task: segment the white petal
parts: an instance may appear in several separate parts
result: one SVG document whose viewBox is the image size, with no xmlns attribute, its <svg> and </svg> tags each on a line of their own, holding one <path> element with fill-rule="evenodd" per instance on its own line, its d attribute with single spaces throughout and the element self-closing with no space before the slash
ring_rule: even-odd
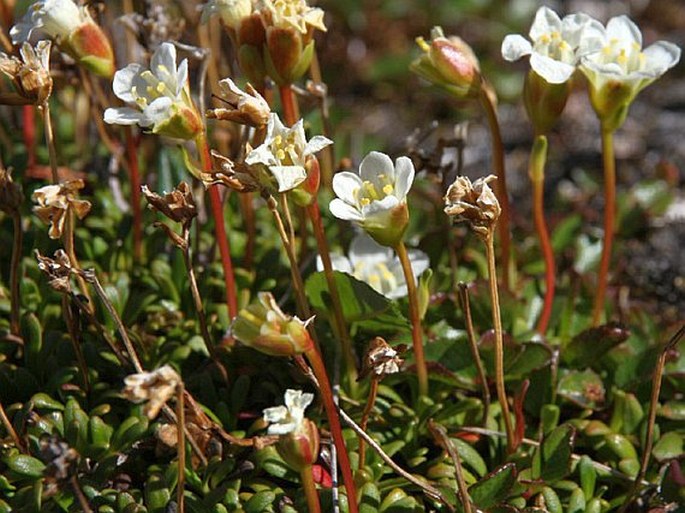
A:
<svg viewBox="0 0 685 513">
<path fill-rule="evenodd" d="M 310 393 L 303 393 L 301 390 L 287 389 L 284 395 L 285 403 L 286 407 L 289 409 L 291 416 L 298 417 L 298 416 L 303 417 L 304 411 L 312 402 L 314 398 L 314 395 Z"/>
<path fill-rule="evenodd" d="M 413 164 L 410 158 L 402 156 L 397 159 L 395 165 L 395 170 L 396 174 L 394 192 L 395 196 L 401 201 L 405 199 L 407 194 L 413 183 L 415 172 Z"/>
<path fill-rule="evenodd" d="M 148 125 L 156 124 L 168 120 L 171 115 L 171 108 L 173 104 L 173 100 L 165 95 L 156 99 L 143 110 L 144 120 Z"/>
<path fill-rule="evenodd" d="M 664 41 L 658 41 L 647 48 L 643 51 L 646 62 L 646 69 L 655 73 L 655 76 L 659 76 L 679 62 L 681 54 L 681 49 L 674 44 Z"/>
<path fill-rule="evenodd" d="M 390 214 L 392 210 L 400 204 L 399 200 L 394 196 L 391 195 L 386 197 L 379 201 L 373 201 L 368 205 L 362 207 L 362 214 L 365 219 L 376 218 L 379 222 L 383 223 Z"/>
<path fill-rule="evenodd" d="M 341 200 L 337 198 L 331 201 L 329 205 L 329 209 L 332 215 L 340 219 L 350 221 L 362 221 L 363 218 L 360 212 L 355 208 Z"/>
<path fill-rule="evenodd" d="M 305 169 L 300 166 L 271 166 L 269 169 L 271 173 L 275 178 L 279 187 L 277 192 L 285 192 L 294 189 L 304 181 L 307 177 Z"/>
<path fill-rule="evenodd" d="M 286 435 L 295 431 L 298 427 L 298 423 L 294 422 L 290 422 L 288 423 L 280 423 L 272 424 L 268 427 L 267 432 L 270 435 Z"/>
<path fill-rule="evenodd" d="M 427 254 L 422 251 L 416 249 L 414 250 L 409 250 L 408 253 L 410 260 L 412 269 L 414 274 L 417 279 L 425 270 L 429 268 L 430 262 Z"/>
<path fill-rule="evenodd" d="M 245 163 L 249 165 L 262 164 L 266 166 L 278 165 L 279 163 L 278 159 L 272 154 L 270 147 L 265 144 L 262 144 L 256 148 L 251 151 L 245 158 Z"/>
<path fill-rule="evenodd" d="M 355 237 L 350 245 L 349 254 L 349 258 L 353 268 L 355 268 L 359 265 L 367 265 L 371 266 L 382 263 L 389 264 L 393 258 L 393 253 L 392 249 L 380 245 L 365 233 L 362 232 Z"/>
<path fill-rule="evenodd" d="M 348 274 L 352 273 L 352 266 L 349 259 L 343 255 L 335 254 L 331 254 L 330 257 L 333 270 L 343 272 Z M 321 271 L 324 269 L 322 260 L 320 256 L 317 256 L 317 271 Z"/>
<path fill-rule="evenodd" d="M 179 96 L 188 83 L 188 63 L 187 59 L 183 59 L 180 64 L 178 68 L 176 79 L 176 89 L 175 91 L 177 96 Z"/>
<path fill-rule="evenodd" d="M 561 32 L 561 20 L 557 13 L 545 6 L 538 8 L 529 33 L 531 40 L 535 41 L 543 35 L 548 34 L 554 31 L 558 31 Z"/>
<path fill-rule="evenodd" d="M 356 192 L 361 188 L 362 182 L 359 176 L 349 171 L 337 172 L 333 177 L 332 184 L 333 190 L 338 198 L 347 203 L 353 205 L 357 204 Z"/>
<path fill-rule="evenodd" d="M 263 418 L 268 422 L 273 423 L 277 423 L 282 421 L 286 419 L 288 415 L 288 409 L 284 406 L 273 407 L 267 408 L 263 410 Z"/>
<path fill-rule="evenodd" d="M 333 144 L 333 141 L 323 136 L 314 136 L 306 145 L 303 154 L 305 156 L 311 155 L 316 153 L 329 145 Z"/>
<path fill-rule="evenodd" d="M 36 28 L 27 15 L 21 21 L 17 23 L 11 28 L 10 32 L 10 36 L 12 40 L 12 43 L 16 45 L 23 42 L 28 41 L 34 28 Z"/>
<path fill-rule="evenodd" d="M 507 35 L 502 43 L 501 52 L 504 59 L 508 61 L 515 61 L 524 56 L 532 53 L 532 46 L 530 42 L 517 33 L 513 35 Z"/>
<path fill-rule="evenodd" d="M 140 123 L 143 118 L 142 112 L 128 107 L 122 107 L 120 108 L 107 108 L 104 113 L 104 121 L 109 124 L 130 125 L 134 125 Z"/>
<path fill-rule="evenodd" d="M 572 75 L 575 70 L 575 66 L 541 55 L 537 53 L 533 53 L 531 56 L 530 61 L 531 68 L 538 74 L 548 82 L 552 84 L 560 84 L 566 82 Z"/>
<path fill-rule="evenodd" d="M 131 92 L 134 84 L 134 79 L 142 71 L 142 66 L 136 63 L 132 63 L 122 69 L 117 71 L 114 76 L 112 85 L 113 91 L 117 97 L 126 102 L 134 102 L 135 99 Z"/>
<path fill-rule="evenodd" d="M 389 156 L 380 152 L 372 151 L 364 158 L 360 164 L 359 170 L 359 174 L 362 180 L 367 181 L 376 182 L 376 177 L 380 174 L 385 174 L 386 176 L 393 177 L 395 172 L 393 163 Z"/>
<path fill-rule="evenodd" d="M 584 26 L 581 32 L 576 53 L 576 57 L 581 57 L 587 54 L 600 51 L 606 43 L 606 30 L 602 24 L 596 20 L 592 19 L 584 25 Z"/>
<path fill-rule="evenodd" d="M 636 24 L 625 15 L 610 18 L 606 28 L 607 32 L 607 37 L 609 40 L 616 39 L 621 42 L 621 47 L 628 47 L 635 43 L 642 47 L 642 35 Z"/>
<path fill-rule="evenodd" d="M 153 54 L 150 63 L 150 68 L 153 73 L 161 79 L 163 76 L 158 73 L 158 71 L 165 71 L 170 74 L 176 72 L 176 49 L 173 44 L 165 42 L 161 44 Z"/>
</svg>

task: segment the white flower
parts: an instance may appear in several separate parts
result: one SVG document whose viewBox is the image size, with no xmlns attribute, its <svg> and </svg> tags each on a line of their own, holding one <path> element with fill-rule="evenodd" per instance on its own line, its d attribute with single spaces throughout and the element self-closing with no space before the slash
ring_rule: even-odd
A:
<svg viewBox="0 0 685 513">
<path fill-rule="evenodd" d="M 211 16 L 218 14 L 225 25 L 237 31 L 242 19 L 249 16 L 252 12 L 252 0 L 211 0 L 203 5 L 201 22 L 206 23 Z"/>
<path fill-rule="evenodd" d="M 308 33 L 308 25 L 323 31 L 327 30 L 323 22 L 324 12 L 321 8 L 310 7 L 305 0 L 261 0 L 258 4 L 259 11 L 266 11 L 271 20 L 267 20 L 267 25 L 282 28 L 293 27 L 303 34 Z"/>
<path fill-rule="evenodd" d="M 406 203 L 406 196 L 413 182 L 415 171 L 411 160 L 406 157 L 399 157 L 394 164 L 388 155 L 378 152 L 371 152 L 361 162 L 358 174 L 350 172 L 340 172 L 333 176 L 333 190 L 337 196 L 329 205 L 331 213 L 338 218 L 354 222 L 360 226 L 379 243 L 386 246 L 393 246 L 399 242 L 406 228 L 408 221 L 408 209 Z"/>
<path fill-rule="evenodd" d="M 348 256 L 332 255 L 332 263 L 335 270 L 347 273 L 366 283 L 379 293 L 391 299 L 407 296 L 407 287 L 400 261 L 390 248 L 379 245 L 366 234 L 362 233 L 354 238 L 350 246 Z M 409 250 L 409 256 L 414 276 L 418 278 L 429 266 L 429 260 L 427 255 L 419 250 Z M 317 260 L 317 269 L 322 270 L 322 263 L 319 256 Z"/>
<path fill-rule="evenodd" d="M 263 409 L 263 416 L 264 420 L 270 423 L 267 431 L 269 435 L 284 435 L 290 433 L 297 432 L 302 425 L 305 418 L 304 414 L 305 410 L 311 403 L 314 397 L 312 393 L 304 393 L 300 390 L 287 389 L 284 396 L 285 406 L 280 406 Z"/>
<path fill-rule="evenodd" d="M 553 11 L 546 7 L 541 7 L 537 12 L 529 33 L 532 44 L 522 36 L 518 34 L 505 36 L 501 50 L 505 60 L 514 61 L 526 55 L 530 55 L 530 62 L 531 68 L 548 82 L 554 84 L 560 84 L 566 82 L 572 75 L 580 58 L 585 54 L 598 49 L 601 44 L 602 25 L 588 15 L 581 13 L 566 16 L 562 19 Z"/>
<path fill-rule="evenodd" d="M 681 51 L 679 47 L 669 42 L 659 41 L 642 50 L 642 36 L 638 27 L 626 16 L 619 16 L 610 19 L 605 30 L 602 26 L 600 47 L 595 52 L 582 56 L 581 69 L 588 78 L 595 89 L 600 89 L 609 82 L 616 81 L 627 85 L 633 89 L 633 96 L 679 62 Z"/>
<path fill-rule="evenodd" d="M 79 7 L 71 0 L 38 0 L 30 5 L 23 19 L 11 28 L 10 35 L 14 44 L 27 41 L 35 29 L 39 29 L 52 38 L 62 39 L 66 40 L 72 32 L 85 23 L 89 22 L 90 18 L 85 9 Z"/>
<path fill-rule="evenodd" d="M 245 163 L 249 165 L 256 165 L 260 164 L 267 167 L 278 183 L 278 192 L 284 192 L 294 189 L 307 178 L 305 167 L 306 159 L 333 142 L 327 138 L 322 136 L 315 136 L 307 143 L 304 130 L 303 121 L 299 120 L 293 127 L 289 128 L 283 124 L 277 114 L 271 113 L 267 127 L 267 133 L 264 143 L 249 152 L 245 159 Z"/>
<path fill-rule="evenodd" d="M 131 64 L 115 73 L 113 83 L 113 91 L 118 98 L 137 107 L 108 108 L 104 114 L 104 121 L 110 124 L 131 125 L 137 124 L 142 127 L 152 127 L 152 132 L 184 139 L 193 138 L 202 127 L 199 115 L 190 97 L 188 81 L 188 64 L 185 58 L 177 68 L 175 45 L 168 43 L 162 43 L 152 56 L 149 70 L 136 63 Z"/>
</svg>

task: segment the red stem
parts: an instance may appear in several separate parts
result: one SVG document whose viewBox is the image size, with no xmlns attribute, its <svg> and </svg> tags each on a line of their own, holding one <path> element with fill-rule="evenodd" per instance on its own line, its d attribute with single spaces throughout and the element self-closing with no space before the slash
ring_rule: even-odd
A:
<svg viewBox="0 0 685 513">
<path fill-rule="evenodd" d="M 137 152 L 138 148 L 137 141 L 135 140 L 130 126 L 126 126 L 125 130 L 126 148 L 129 167 L 133 221 L 133 246 L 134 258 L 136 262 L 140 262 L 142 253 L 142 221 L 141 198 L 141 183 L 138 157 Z"/>
<path fill-rule="evenodd" d="M 35 149 L 36 145 L 35 141 L 36 137 L 35 120 L 35 107 L 32 105 L 25 105 L 22 110 L 23 132 L 24 143 L 25 143 L 27 154 L 27 168 L 33 168 L 36 164 L 36 154 Z"/>
<path fill-rule="evenodd" d="M 326 412 L 333 441 L 336 448 L 338 461 L 343 477 L 343 482 L 347 491 L 349 511 L 351 513 L 358 513 L 357 498 L 356 489 L 349 459 L 336 406 L 333 398 L 333 394 L 325 367 L 320 355 L 313 342 L 311 348 L 305 352 L 307 358 L 318 381 L 324 408 Z"/>
<path fill-rule="evenodd" d="M 298 118 L 298 110 L 293 92 L 290 84 L 279 86 L 279 92 L 281 100 L 285 124 L 291 126 L 297 122 Z"/>
<path fill-rule="evenodd" d="M 208 189 L 214 221 L 215 232 L 224 271 L 224 278 L 226 291 L 226 300 L 228 308 L 229 316 L 232 320 L 238 313 L 235 280 L 230 254 L 230 248 L 225 225 L 222 202 L 217 185 L 211 185 Z M 212 167 L 209 149 L 204 134 L 200 134 L 196 141 L 202 162 L 204 170 L 211 171 Z"/>
</svg>

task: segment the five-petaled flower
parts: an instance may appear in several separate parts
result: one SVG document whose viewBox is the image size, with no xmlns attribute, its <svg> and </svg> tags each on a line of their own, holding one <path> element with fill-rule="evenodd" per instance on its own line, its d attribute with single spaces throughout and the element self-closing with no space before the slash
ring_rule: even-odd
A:
<svg viewBox="0 0 685 513">
<path fill-rule="evenodd" d="M 332 214 L 340 219 L 352 221 L 361 227 L 379 244 L 392 247 L 400 242 L 408 224 L 408 209 L 406 197 L 414 179 L 415 171 L 411 160 L 407 157 L 399 157 L 394 164 L 388 155 L 380 152 L 371 152 L 361 162 L 358 174 L 346 171 L 335 174 L 333 178 L 333 189 L 337 197 L 331 201 L 329 208 Z"/>
<path fill-rule="evenodd" d="M 263 409 L 263 416 L 265 421 L 269 422 L 268 434 L 273 435 L 284 435 L 295 432 L 300 428 L 305 417 L 304 413 L 306 408 L 311 404 L 314 398 L 313 394 L 309 393 L 304 393 L 300 390 L 287 389 L 284 396 L 285 405 Z"/>
<path fill-rule="evenodd" d="M 562 84 L 571 78 L 581 57 L 590 52 L 597 50 L 601 45 L 602 24 L 582 12 L 566 16 L 562 20 L 553 10 L 543 6 L 537 12 L 529 33 L 532 44 L 522 36 L 518 34 L 505 36 L 501 50 L 504 58 L 509 61 L 514 61 L 529 54 L 531 68 L 539 75 L 551 84 Z"/>
<path fill-rule="evenodd" d="M 153 133 L 186 140 L 193 139 L 202 131 L 202 120 L 190 96 L 188 77 L 188 64 L 186 58 L 176 67 L 176 47 L 170 43 L 162 43 L 152 56 L 149 70 L 136 63 L 130 64 L 125 68 L 116 72 L 113 83 L 113 88 L 115 95 L 125 102 L 136 105 L 136 108 L 127 107 L 109 108 L 104 113 L 104 121 L 111 124 L 132 125 L 136 124 L 144 128 L 150 128 Z"/>
<path fill-rule="evenodd" d="M 605 30 L 602 26 L 600 47 L 596 51 L 583 56 L 581 63 L 581 71 L 589 78 L 590 96 L 593 107 L 608 129 L 617 129 L 624 120 L 631 102 L 640 91 L 678 63 L 681 52 L 679 47 L 667 41 L 658 41 L 643 50 L 641 31 L 627 16 L 619 16 L 610 19 Z"/>
<path fill-rule="evenodd" d="M 114 72 L 114 58 L 112 48 L 108 38 L 99 26 L 94 22 L 85 6 L 80 7 L 71 0 L 38 0 L 31 4 L 22 20 L 13 26 L 10 31 L 10 35 L 14 44 L 29 40 L 34 30 L 39 30 L 46 34 L 57 43 L 62 50 L 74 58 L 77 62 L 98 75 L 109 78 Z"/>
<path fill-rule="evenodd" d="M 407 287 L 400 261 L 390 248 L 379 245 L 374 240 L 364 233 L 360 233 L 352 240 L 347 257 L 340 255 L 331 255 L 332 263 L 334 270 L 345 272 L 366 283 L 378 292 L 391 299 L 396 299 L 407 295 Z M 419 250 L 409 250 L 409 256 L 414 276 L 420 276 L 429 266 L 429 260 L 427 255 Z M 323 269 L 320 256 L 317 260 L 317 269 Z"/>
<path fill-rule="evenodd" d="M 51 94 L 53 82 L 50 73 L 49 64 L 51 41 L 39 41 L 34 49 L 29 42 L 23 43 L 20 49 L 21 60 L 16 57 L 0 52 L 0 69 L 12 82 L 16 92 L 12 93 L 0 93 L 0 104 L 30 104 L 43 105 Z"/>
<path fill-rule="evenodd" d="M 245 164 L 252 166 L 262 165 L 266 167 L 277 181 L 277 192 L 285 192 L 295 188 L 307 179 L 306 162 L 308 158 L 333 142 L 324 136 L 314 136 L 310 141 L 306 140 L 303 121 L 299 120 L 295 125 L 289 128 L 283 124 L 277 114 L 272 113 L 269 119 L 265 141 L 259 146 L 251 150 L 245 158 Z"/>
<path fill-rule="evenodd" d="M 50 185 L 42 187 L 34 191 L 31 199 L 38 204 L 33 208 L 36 215 L 44 222 L 49 223 L 50 226 L 48 234 L 51 239 L 58 239 L 62 235 L 67 217 L 73 211 L 79 219 L 83 219 L 90 210 L 91 204 L 86 200 L 81 200 L 76 198 L 77 192 L 84 187 L 84 182 L 80 179 L 76 180 L 68 181 L 55 185 Z"/>
</svg>

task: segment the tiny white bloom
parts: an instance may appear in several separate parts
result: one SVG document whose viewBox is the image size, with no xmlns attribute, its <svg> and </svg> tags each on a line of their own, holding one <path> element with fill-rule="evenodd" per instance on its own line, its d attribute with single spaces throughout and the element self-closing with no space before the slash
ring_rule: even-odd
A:
<svg viewBox="0 0 685 513">
<path fill-rule="evenodd" d="M 399 242 L 408 222 L 408 211 L 406 203 L 406 196 L 413 182 L 415 171 L 412 161 L 407 157 L 399 157 L 394 164 L 388 155 L 380 152 L 370 152 L 361 162 L 358 174 L 351 172 L 339 172 L 333 176 L 333 189 L 337 197 L 329 205 L 331 213 L 338 218 L 354 222 L 360 226 L 378 242 L 384 245 L 392 246 Z"/>
<path fill-rule="evenodd" d="M 282 28 L 293 27 L 303 34 L 308 33 L 308 25 L 312 27 L 323 31 L 327 30 L 323 21 L 324 15 L 324 11 L 317 7 L 310 7 L 305 0 L 262 0 L 257 2 L 257 8 L 268 13 L 267 25 Z"/>
<path fill-rule="evenodd" d="M 332 262 L 334 270 L 345 272 L 366 283 L 378 292 L 391 299 L 395 299 L 407 296 L 407 287 L 400 261 L 390 248 L 379 245 L 368 235 L 361 233 L 354 238 L 349 249 L 348 257 L 340 255 L 332 255 Z M 428 256 L 420 250 L 409 250 L 409 256 L 414 276 L 418 278 L 429 266 Z M 317 260 L 317 270 L 322 270 L 323 266 L 319 256 Z"/>
<path fill-rule="evenodd" d="M 251 166 L 260 164 L 267 167 L 278 183 L 278 192 L 284 192 L 294 189 L 307 178 L 305 167 L 306 159 L 333 142 L 327 138 L 322 136 L 316 136 L 307 142 L 305 135 L 303 121 L 299 120 L 293 127 L 289 128 L 283 124 L 277 114 L 272 113 L 269 119 L 265 141 L 259 146 L 249 152 L 245 159 L 245 163 Z"/>
<path fill-rule="evenodd" d="M 242 19 L 249 16 L 252 12 L 252 0 L 211 0 L 203 5 L 201 22 L 206 23 L 211 16 L 218 14 L 225 25 L 235 30 L 238 30 Z"/>
<path fill-rule="evenodd" d="M 88 22 L 90 18 L 85 9 L 79 7 L 71 0 L 38 0 L 30 5 L 24 17 L 10 29 L 10 35 L 14 45 L 28 40 L 34 30 L 39 29 L 52 38 L 61 39 L 67 39 L 71 33 L 83 24 Z"/>
<path fill-rule="evenodd" d="M 659 41 L 642 50 L 642 36 L 638 27 L 626 16 L 619 16 L 610 19 L 605 30 L 602 26 L 600 47 L 594 52 L 583 56 L 581 64 L 581 69 L 588 78 L 594 88 L 599 90 L 609 82 L 618 82 L 628 85 L 633 91 L 633 96 L 678 63 L 681 52 L 680 48 L 674 44 L 664 41 Z"/>
<path fill-rule="evenodd" d="M 312 393 L 304 393 L 300 390 L 287 389 L 284 396 L 285 405 L 263 409 L 263 416 L 264 420 L 270 423 L 267 431 L 269 435 L 283 435 L 298 431 L 305 417 L 304 413 L 306 408 L 310 405 L 314 397 Z"/>
<path fill-rule="evenodd" d="M 152 127 L 153 132 L 180 138 L 189 138 L 201 128 L 201 121 L 190 96 L 188 81 L 188 64 L 185 58 L 177 68 L 175 45 L 168 43 L 162 43 L 152 56 L 149 70 L 134 62 L 114 74 L 113 89 L 116 96 L 127 103 L 136 105 L 136 108 L 126 107 L 105 109 L 104 118 L 105 122 L 110 124 L 131 125 L 137 124 L 142 127 Z"/>
<path fill-rule="evenodd" d="M 581 13 L 566 16 L 562 19 L 553 11 L 546 7 L 541 7 L 537 12 L 529 33 L 532 44 L 522 36 L 518 34 L 505 36 L 501 49 L 504 60 L 513 61 L 530 54 L 530 67 L 548 82 L 554 84 L 560 84 L 566 82 L 573 74 L 580 57 L 589 52 L 594 51 L 600 46 L 602 25 L 588 15 Z"/>
</svg>

